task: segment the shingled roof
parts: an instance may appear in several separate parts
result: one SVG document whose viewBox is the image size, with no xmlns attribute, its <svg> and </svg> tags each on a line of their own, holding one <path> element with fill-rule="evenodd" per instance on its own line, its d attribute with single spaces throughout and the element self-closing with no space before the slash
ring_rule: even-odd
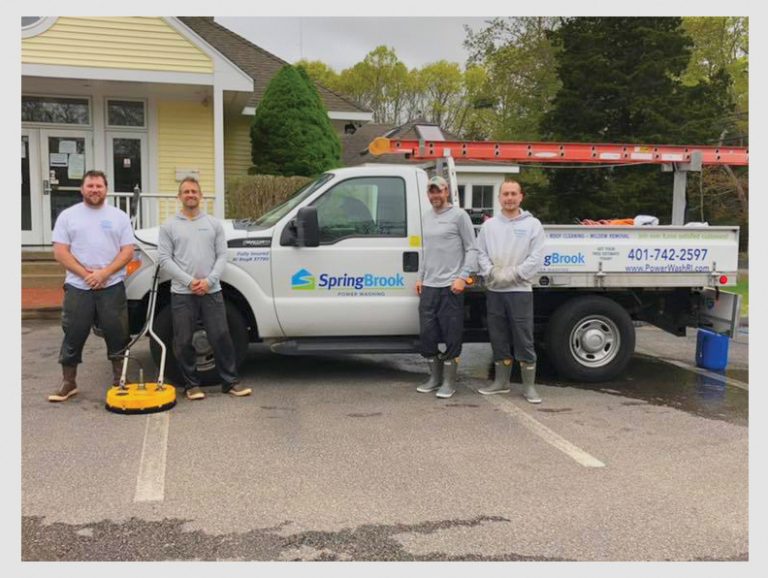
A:
<svg viewBox="0 0 768 578">
<path fill-rule="evenodd" d="M 367 147 L 375 138 L 383 136 L 392 139 L 417 140 L 425 138 L 419 131 L 419 127 L 435 127 L 441 132 L 445 140 L 461 140 L 458 136 L 442 129 L 437 125 L 423 119 L 417 118 L 402 125 L 376 124 L 371 123 L 363 125 L 353 134 L 343 135 L 341 141 L 343 150 L 342 159 L 344 166 L 354 166 L 366 163 L 409 164 L 414 162 L 406 159 L 404 155 L 400 154 L 383 155 L 376 157 L 367 152 Z"/>
<path fill-rule="evenodd" d="M 261 100 L 268 84 L 272 78 L 281 68 L 289 63 L 270 53 L 223 26 L 215 22 L 213 17 L 179 17 L 180 21 L 191 29 L 247 74 L 254 80 L 254 91 L 246 106 L 256 107 Z M 372 112 L 367 109 L 356 104 L 350 99 L 332 91 L 322 85 L 315 83 L 319 93 L 328 111 L 343 112 Z"/>
</svg>

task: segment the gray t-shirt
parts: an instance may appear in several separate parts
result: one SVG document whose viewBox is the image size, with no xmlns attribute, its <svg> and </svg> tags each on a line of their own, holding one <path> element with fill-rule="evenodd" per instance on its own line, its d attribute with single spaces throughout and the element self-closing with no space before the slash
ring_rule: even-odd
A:
<svg viewBox="0 0 768 578">
<path fill-rule="evenodd" d="M 172 280 L 171 291 L 178 294 L 192 294 L 189 284 L 195 279 L 207 279 L 210 293 L 221 291 L 220 278 L 226 265 L 227 245 L 223 226 L 219 220 L 202 212 L 195 218 L 190 220 L 180 212 L 162 225 L 159 231 L 158 248 L 158 257 L 161 268 L 169 274 Z"/>
<path fill-rule="evenodd" d="M 439 213 L 432 209 L 426 211 L 422 216 L 423 253 L 424 261 L 419 273 L 419 280 L 428 287 L 448 287 L 458 278 L 466 279 L 476 268 L 476 260 L 475 233 L 470 217 L 464 210 L 452 206 Z"/>
</svg>

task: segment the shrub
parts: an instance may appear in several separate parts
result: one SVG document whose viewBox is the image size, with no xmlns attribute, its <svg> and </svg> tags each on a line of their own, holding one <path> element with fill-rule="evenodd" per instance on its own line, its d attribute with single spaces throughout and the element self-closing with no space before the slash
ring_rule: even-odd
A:
<svg viewBox="0 0 768 578">
<path fill-rule="evenodd" d="M 312 179 L 298 176 L 290 177 L 285 177 L 269 175 L 250 175 L 232 179 L 228 184 L 228 189 L 226 193 L 226 216 L 233 219 L 242 218 L 257 218 L 289 198 L 292 194 Z"/>
</svg>

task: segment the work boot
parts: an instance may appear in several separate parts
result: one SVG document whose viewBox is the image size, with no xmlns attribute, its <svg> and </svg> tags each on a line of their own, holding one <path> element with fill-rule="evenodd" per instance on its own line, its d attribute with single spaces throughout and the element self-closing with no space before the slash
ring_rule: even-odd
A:
<svg viewBox="0 0 768 578">
<path fill-rule="evenodd" d="M 455 388 L 457 373 L 459 358 L 446 360 L 442 363 L 443 369 L 443 379 L 442 384 L 436 394 L 437 398 L 450 398 L 455 392 Z"/>
<path fill-rule="evenodd" d="M 252 389 L 249 387 L 244 387 L 238 384 L 234 384 L 226 390 L 223 386 L 222 388 L 222 392 L 227 393 L 233 396 L 238 397 L 248 396 L 252 393 Z"/>
<path fill-rule="evenodd" d="M 442 361 L 438 356 L 433 358 L 427 358 L 428 368 L 429 366 L 430 376 L 429 380 L 417 387 L 417 392 L 424 393 L 432 392 L 440 387 L 443 377 L 443 365 Z"/>
<path fill-rule="evenodd" d="M 206 395 L 200 387 L 195 386 L 186 390 L 185 394 L 188 400 L 200 400 L 205 399 Z"/>
<path fill-rule="evenodd" d="M 123 357 L 116 359 L 111 359 L 112 367 L 113 381 L 112 386 L 119 386 L 122 374 L 123 362 Z"/>
<path fill-rule="evenodd" d="M 510 388 L 509 384 L 512 367 L 512 360 L 504 360 L 494 362 L 495 374 L 493 383 L 486 387 L 478 389 L 479 394 L 488 395 L 510 392 Z"/>
<path fill-rule="evenodd" d="M 64 401 L 78 393 L 76 381 L 77 366 L 68 366 L 62 365 L 62 380 L 57 391 L 47 397 L 49 402 L 60 402 Z"/>
<path fill-rule="evenodd" d="M 541 403 L 542 401 L 534 386 L 536 373 L 536 362 L 532 363 L 520 362 L 523 387 L 523 396 L 529 403 L 536 404 Z"/>
</svg>

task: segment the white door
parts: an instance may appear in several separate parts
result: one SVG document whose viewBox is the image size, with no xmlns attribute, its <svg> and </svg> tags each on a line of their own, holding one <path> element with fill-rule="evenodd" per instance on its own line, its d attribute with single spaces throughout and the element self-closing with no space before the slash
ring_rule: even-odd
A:
<svg viewBox="0 0 768 578">
<path fill-rule="evenodd" d="M 21 136 L 21 170 L 22 174 L 21 195 L 21 228 L 23 245 L 38 245 L 43 244 L 42 219 L 42 186 L 40 153 L 39 144 L 39 130 L 23 128 Z"/>
<path fill-rule="evenodd" d="M 336 184 L 313 202 L 318 212 L 321 244 L 317 247 L 280 246 L 281 230 L 274 235 L 271 261 L 276 312 L 284 334 L 291 337 L 324 336 L 417 335 L 419 330 L 418 299 L 415 289 L 421 252 L 420 242 L 421 226 L 418 202 L 408 203 L 407 189 L 417 187 L 415 172 L 411 182 L 400 176 L 350 178 Z"/>
<path fill-rule="evenodd" d="M 140 192 L 148 192 L 148 177 L 147 136 L 144 134 L 126 131 L 111 131 L 106 134 L 107 150 L 107 173 L 110 185 L 109 189 L 111 193 L 119 194 L 114 204 L 126 212 L 132 217 L 137 216 L 138 207 L 134 202 L 133 194 L 137 186 Z"/>
<path fill-rule="evenodd" d="M 90 169 L 93 159 L 91 132 L 60 129 L 40 129 L 40 138 L 42 185 L 42 225 L 43 243 L 50 244 L 53 227 L 58 216 L 63 210 L 81 201 L 80 187 L 84 172 Z"/>
</svg>

